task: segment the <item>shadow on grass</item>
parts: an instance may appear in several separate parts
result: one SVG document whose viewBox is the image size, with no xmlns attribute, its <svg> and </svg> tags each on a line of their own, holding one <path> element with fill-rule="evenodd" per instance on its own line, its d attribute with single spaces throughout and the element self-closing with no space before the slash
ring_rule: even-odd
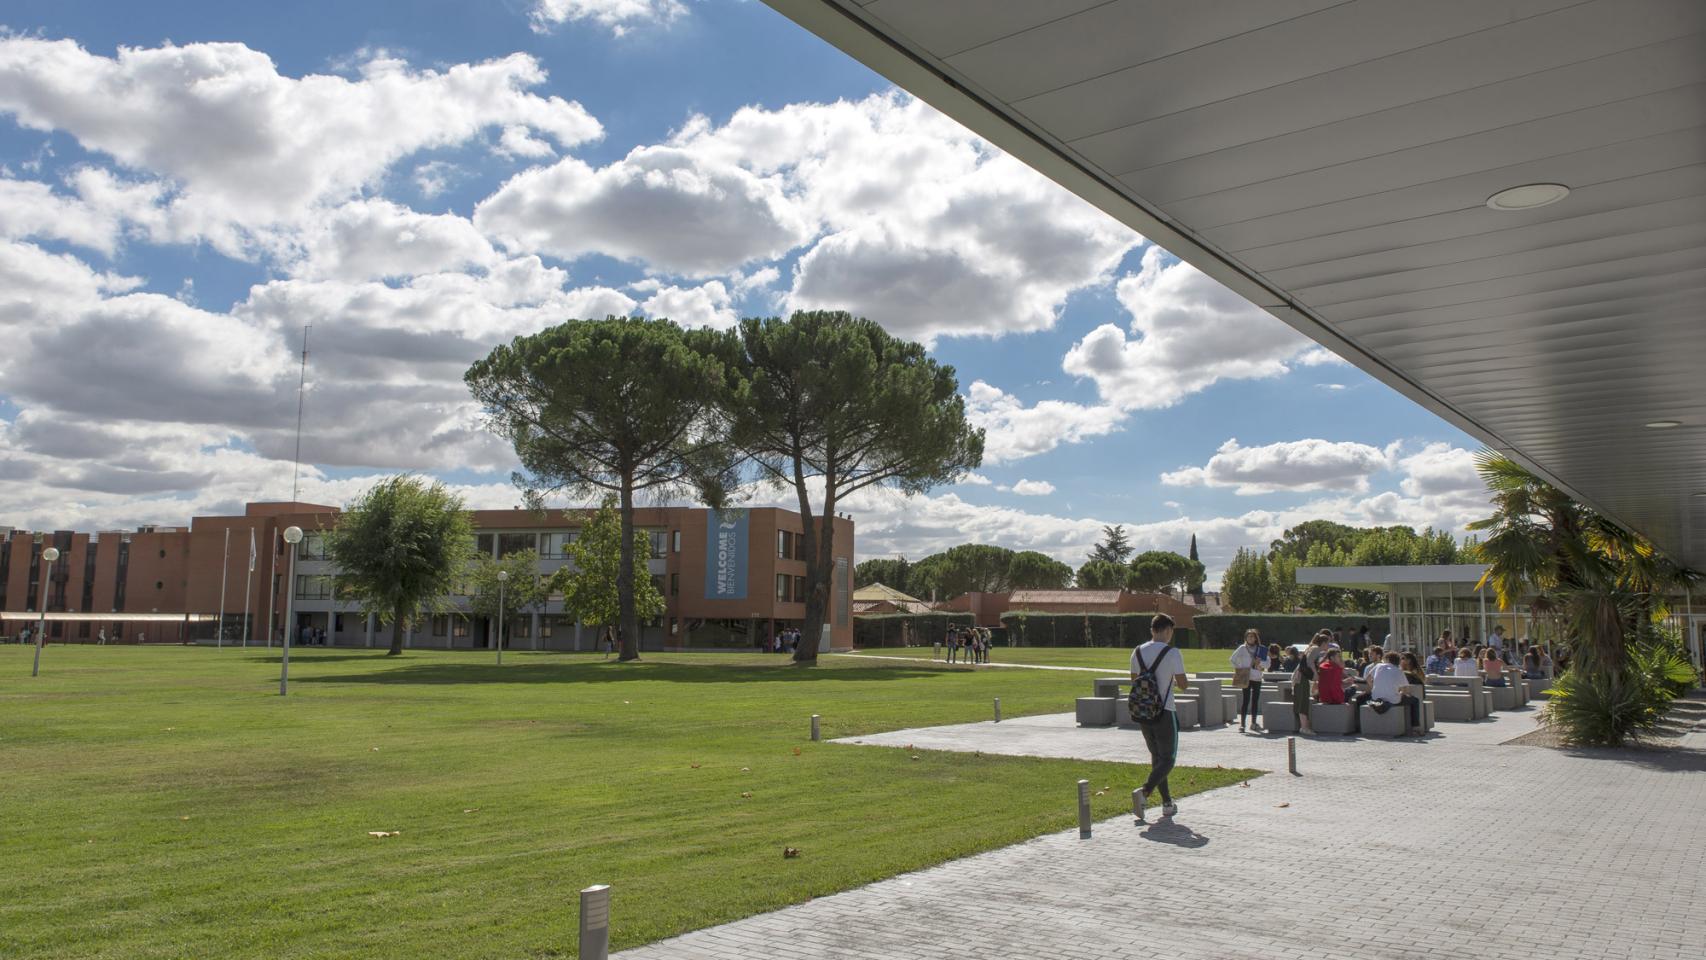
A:
<svg viewBox="0 0 1706 960">
<path fill-rule="evenodd" d="M 523 664 L 518 665 L 414 663 L 371 673 L 300 677 L 291 683 L 415 685 L 476 684 L 486 683 L 565 684 L 648 682 L 683 683 L 723 683 L 833 681 L 888 681 L 944 676 L 941 670 L 895 666 L 864 668 L 813 668 L 779 664 L 773 667 L 740 667 L 712 664 L 628 663 L 602 662 L 555 665 Z"/>
</svg>

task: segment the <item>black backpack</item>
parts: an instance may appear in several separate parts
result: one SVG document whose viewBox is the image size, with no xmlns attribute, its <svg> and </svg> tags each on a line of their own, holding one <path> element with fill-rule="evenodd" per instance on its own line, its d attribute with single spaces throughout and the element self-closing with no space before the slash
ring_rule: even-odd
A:
<svg viewBox="0 0 1706 960">
<path fill-rule="evenodd" d="M 1156 723 L 1164 717 L 1166 710 L 1166 691 L 1162 690 L 1157 680 L 1155 673 L 1160 664 L 1171 651 L 1170 645 L 1164 645 L 1157 653 L 1153 661 L 1146 665 L 1143 661 L 1140 647 L 1135 653 L 1139 668 L 1138 676 L 1131 691 L 1128 708 L 1131 719 L 1139 723 Z"/>
</svg>

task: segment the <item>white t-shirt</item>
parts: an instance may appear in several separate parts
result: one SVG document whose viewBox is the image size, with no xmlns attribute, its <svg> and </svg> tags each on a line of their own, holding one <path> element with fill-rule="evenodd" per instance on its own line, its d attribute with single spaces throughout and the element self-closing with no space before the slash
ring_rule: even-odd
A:
<svg viewBox="0 0 1706 960">
<path fill-rule="evenodd" d="M 1476 677 L 1480 676 L 1479 665 L 1473 658 L 1459 658 L 1454 661 L 1453 670 L 1453 675 L 1457 677 Z"/>
<path fill-rule="evenodd" d="M 1164 699 L 1165 710 L 1176 710 L 1173 695 L 1174 678 L 1185 673 L 1182 656 L 1177 648 L 1170 648 L 1163 657 L 1159 652 L 1164 646 L 1160 641 L 1152 640 L 1136 648 L 1131 659 L 1130 670 L 1134 676 L 1141 672 L 1140 661 L 1152 667 L 1155 680 Z M 1160 663 L 1155 661 L 1160 656 Z"/>
<path fill-rule="evenodd" d="M 1409 682 L 1399 666 L 1383 662 L 1369 666 L 1365 676 L 1369 683 L 1370 698 L 1390 703 L 1399 703 L 1401 696 L 1400 688 Z"/>
</svg>

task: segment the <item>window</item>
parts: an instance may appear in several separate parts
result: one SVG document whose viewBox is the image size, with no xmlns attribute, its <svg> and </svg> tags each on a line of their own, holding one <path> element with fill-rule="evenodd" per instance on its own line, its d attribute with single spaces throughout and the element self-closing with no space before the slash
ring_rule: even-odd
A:
<svg viewBox="0 0 1706 960">
<path fill-rule="evenodd" d="M 777 601 L 783 603 L 790 602 L 790 597 L 792 578 L 786 574 L 776 574 L 776 581 Z"/>
<path fill-rule="evenodd" d="M 540 628 L 539 632 L 541 639 L 550 639 L 553 637 L 556 617 L 544 616 L 540 618 Z"/>
<path fill-rule="evenodd" d="M 664 577 L 658 574 L 653 574 L 650 578 L 654 587 L 660 596 L 664 595 L 665 584 Z"/>
<path fill-rule="evenodd" d="M 777 555 L 779 559 L 791 559 L 793 553 L 792 534 L 790 531 L 780 530 L 777 533 L 777 542 L 778 544 Z"/>
<path fill-rule="evenodd" d="M 804 576 L 795 576 L 793 579 L 793 594 L 794 602 L 805 602 L 806 598 L 806 589 L 805 585 L 806 581 Z"/>
<path fill-rule="evenodd" d="M 442 637 L 448 634 L 450 616 L 446 615 L 440 614 L 431 616 L 430 625 L 431 635 L 435 637 Z"/>
<path fill-rule="evenodd" d="M 477 534 L 475 540 L 475 549 L 477 553 L 487 556 L 491 556 L 494 548 L 494 536 L 491 534 Z"/>
<path fill-rule="evenodd" d="M 298 557 L 302 559 L 313 560 L 327 559 L 326 539 L 324 533 L 319 531 L 305 532 L 299 547 Z"/>
<path fill-rule="evenodd" d="M 465 617 L 458 615 L 451 618 L 452 635 L 457 638 L 467 638 L 470 634 L 470 627 L 469 620 Z"/>
<path fill-rule="evenodd" d="M 667 536 L 666 531 L 658 530 L 651 530 L 646 533 L 650 543 L 650 559 L 664 559 L 667 554 Z"/>
<path fill-rule="evenodd" d="M 674 597 L 679 595 L 679 581 L 680 577 L 679 573 L 672 573 L 670 576 L 670 583 L 669 596 Z"/>
<path fill-rule="evenodd" d="M 343 618 L 343 614 L 339 613 L 335 613 L 333 619 L 333 633 L 340 633 L 344 631 Z"/>
<path fill-rule="evenodd" d="M 672 546 L 673 552 L 679 554 L 681 550 L 682 539 L 680 530 L 676 530 L 672 532 Z"/>
<path fill-rule="evenodd" d="M 536 536 L 533 532 L 526 533 L 502 533 L 497 535 L 498 556 L 502 558 L 517 553 L 537 549 Z"/>
<path fill-rule="evenodd" d="M 541 544 L 540 548 L 541 556 L 545 558 L 562 558 L 567 556 L 567 546 L 574 542 L 571 532 L 550 532 L 540 535 Z"/>
<path fill-rule="evenodd" d="M 298 599 L 330 599 L 332 595 L 332 577 L 325 575 L 297 575 L 296 595 Z"/>
</svg>

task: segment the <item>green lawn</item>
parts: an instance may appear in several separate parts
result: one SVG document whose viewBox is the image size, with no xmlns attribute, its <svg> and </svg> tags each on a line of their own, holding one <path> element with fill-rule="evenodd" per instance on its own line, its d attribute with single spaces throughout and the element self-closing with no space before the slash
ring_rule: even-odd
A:
<svg viewBox="0 0 1706 960">
<path fill-rule="evenodd" d="M 839 657 L 805 670 L 759 654 L 656 655 L 626 666 L 583 655 L 511 653 L 500 670 L 482 653 L 414 652 L 393 660 L 369 651 L 303 651 L 292 657 L 292 695 L 276 696 L 277 656 L 263 650 L 49 646 L 40 678 L 28 677 L 29 648 L 4 646 L 0 659 L 0 958 L 163 958 L 192 957 L 535 958 L 574 955 L 577 889 L 598 882 L 613 884 L 613 943 L 625 947 L 800 901 L 1072 825 L 1076 779 L 1093 779 L 1098 817 L 1124 810 L 1144 768 L 1117 764 L 937 753 L 807 742 L 807 716 L 821 713 L 826 737 L 987 718 L 997 695 L 1007 715 L 1063 711 L 1088 688 L 1087 674 L 1041 671 L 968 671 Z M 1234 782 L 1249 772 L 1198 769 L 1174 775 L 1185 793 Z"/>
<path fill-rule="evenodd" d="M 1131 651 L 1127 648 L 1089 647 L 1024 647 L 1014 648 L 998 647 L 991 651 L 991 661 L 1002 663 L 1099 668 L 1109 670 L 1112 675 L 1128 673 Z M 1190 672 L 1228 672 L 1232 669 L 1229 662 L 1230 650 L 1181 649 L 1186 668 Z M 929 660 L 933 658 L 933 649 L 928 647 L 908 648 L 874 648 L 863 652 L 872 656 L 895 657 Z"/>
</svg>

